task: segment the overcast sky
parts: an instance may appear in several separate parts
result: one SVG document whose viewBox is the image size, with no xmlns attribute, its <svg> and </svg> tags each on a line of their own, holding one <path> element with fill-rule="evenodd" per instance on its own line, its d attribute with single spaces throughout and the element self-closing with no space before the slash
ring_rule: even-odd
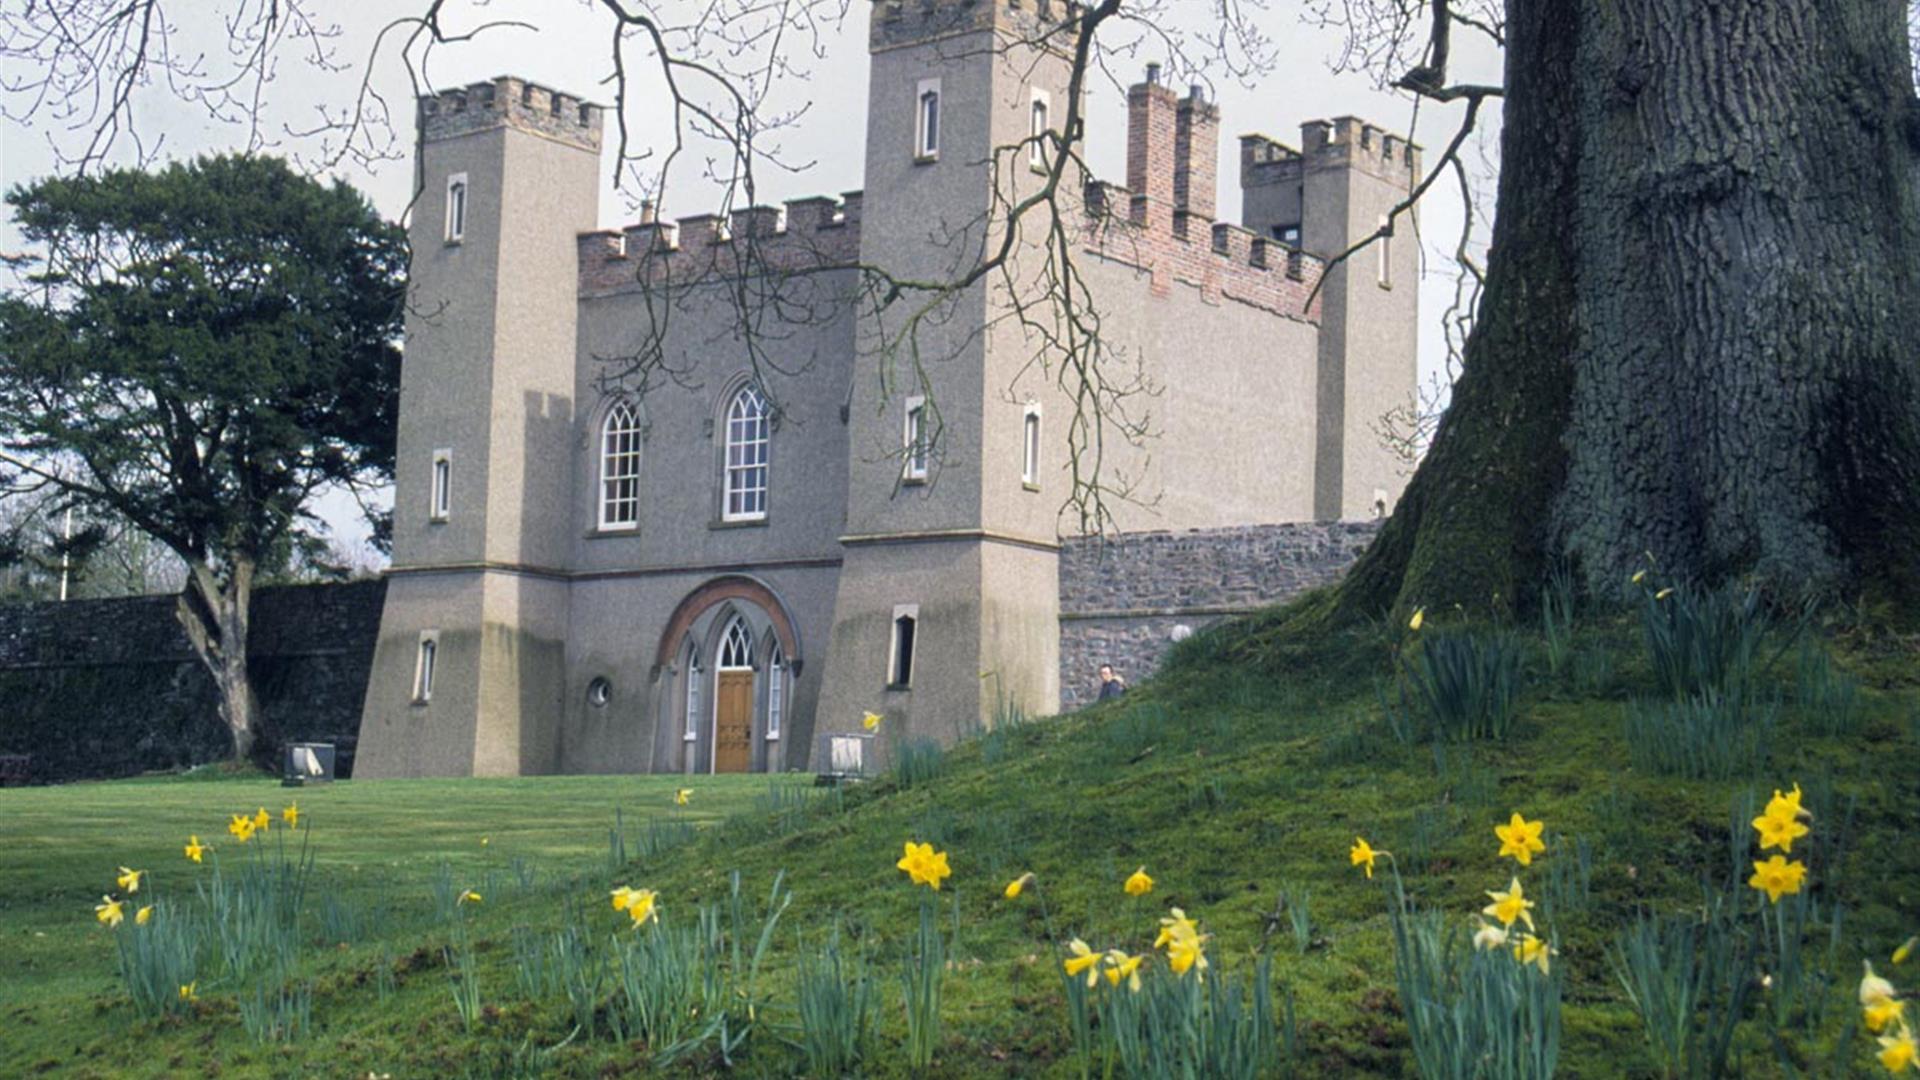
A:
<svg viewBox="0 0 1920 1080">
<path fill-rule="evenodd" d="M 1409 97 L 1377 91 L 1367 75 L 1329 71 L 1343 44 L 1338 33 L 1304 24 L 1299 0 L 1276 0 L 1260 23 L 1278 50 L 1273 73 L 1253 87 L 1218 79 L 1213 90 L 1222 111 L 1220 215 L 1223 220 L 1238 219 L 1237 135 L 1257 131 L 1296 146 L 1301 121 L 1350 113 L 1393 131 L 1406 132 L 1416 113 Z M 452 1 L 443 26 L 454 33 L 490 20 L 538 22 L 539 30 L 504 26 L 434 51 L 425 74 L 441 89 L 509 73 L 599 101 L 611 101 L 610 22 L 596 4 L 534 0 Z M 796 172 L 763 169 L 758 178 L 763 203 L 861 188 L 867 68 L 865 57 L 868 0 L 854 0 L 845 23 L 823 39 L 824 54 L 805 75 L 784 77 L 770 100 L 776 110 L 806 109 L 795 125 L 779 133 L 783 161 L 807 166 Z M 326 43 L 337 72 L 301 61 L 303 43 L 290 42 L 266 91 L 260 133 L 270 150 L 313 162 L 325 149 L 315 138 L 291 134 L 314 125 L 317 107 L 350 105 L 379 31 L 396 15 L 423 6 L 416 0 L 354 0 L 329 4 L 324 17 L 339 20 L 339 36 Z M 1429 264 L 1422 285 L 1421 373 L 1424 383 L 1442 370 L 1445 352 L 1440 317 L 1453 294 L 1452 252 L 1461 223 L 1461 200 L 1450 182 L 1437 185 L 1422 210 L 1421 227 Z M 249 134 L 151 88 L 135 101 L 142 134 L 164 159 L 246 147 Z M 56 168 L 48 138 L 73 138 L 43 116 L 32 125 L 0 120 L 0 181 L 10 187 Z M 1124 101 L 1110 83 L 1095 82 L 1088 106 L 1088 158 L 1101 177 L 1125 179 Z M 410 198 L 410 163 L 401 159 L 366 168 L 343 165 L 337 174 L 363 189 L 384 214 L 399 216 Z M 206 52 L 216 65 L 229 40 L 216 15 L 230 3 L 196 0 L 173 35 L 176 55 Z M 412 145 L 409 75 L 390 38 L 371 69 L 371 84 L 392 103 L 402 147 Z M 664 217 L 687 216 L 715 209 L 718 194 L 702 180 L 703 163 L 696 153 L 672 176 Z M 1432 159 L 1458 123 L 1459 107 L 1422 106 L 1414 136 Z M 612 182 L 615 132 L 609 131 L 600 225 L 614 228 L 631 220 L 634 191 L 618 192 Z M 1466 41 L 1452 73 L 1457 80 L 1498 81 L 1498 58 Z M 663 109 L 634 108 L 629 136 L 638 146 L 663 146 L 670 133 Z M 321 511 L 343 541 L 356 546 L 365 533 L 350 499 L 329 499 Z M 1117 62 L 1115 76 L 1133 82 L 1149 56 Z M 9 222 L 0 236 L 0 249 L 19 250 L 19 238 Z"/>
</svg>

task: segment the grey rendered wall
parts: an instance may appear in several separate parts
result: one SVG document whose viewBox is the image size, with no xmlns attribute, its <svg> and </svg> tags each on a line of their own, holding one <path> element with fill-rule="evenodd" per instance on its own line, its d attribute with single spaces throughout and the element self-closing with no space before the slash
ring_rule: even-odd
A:
<svg viewBox="0 0 1920 1080">
<path fill-rule="evenodd" d="M 1130 534 L 1110 539 L 1082 538 L 1064 543 L 1059 570 L 1061 703 L 1064 710 L 1084 706 L 1098 693 L 1097 668 L 1108 662 L 1129 682 L 1149 677 L 1171 645 L 1175 626 L 1197 630 L 1216 621 L 1290 599 L 1303 591 L 1339 580 L 1379 531 L 1377 522 L 1310 522 L 1305 523 Z"/>
</svg>

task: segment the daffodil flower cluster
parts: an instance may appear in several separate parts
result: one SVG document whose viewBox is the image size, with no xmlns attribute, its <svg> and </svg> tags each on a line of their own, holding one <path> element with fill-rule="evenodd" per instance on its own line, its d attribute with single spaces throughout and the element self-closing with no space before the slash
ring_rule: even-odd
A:
<svg viewBox="0 0 1920 1080">
<path fill-rule="evenodd" d="M 613 910 L 626 912 L 630 917 L 632 925 L 635 929 L 648 922 L 658 922 L 658 892 L 648 889 L 635 889 L 622 885 L 611 892 Z"/>
<path fill-rule="evenodd" d="M 1776 847 L 1782 852 L 1790 853 L 1793 842 L 1809 833 L 1810 829 L 1801 819 L 1811 820 L 1812 815 L 1801 806 L 1802 792 L 1797 782 L 1791 792 L 1783 795 L 1777 788 L 1762 814 L 1751 822 L 1758 835 L 1762 852 Z M 1790 861 L 1781 854 L 1774 854 L 1766 860 L 1753 862 L 1754 873 L 1747 883 L 1754 889 L 1765 893 L 1771 903 L 1777 904 L 1781 896 L 1799 893 L 1805 881 L 1807 868 L 1798 858 Z"/>
<path fill-rule="evenodd" d="M 1870 961 L 1863 961 L 1864 972 L 1857 992 L 1865 1027 L 1877 1036 L 1879 1047 L 1878 1060 L 1889 1072 L 1897 1075 L 1910 1070 L 1920 1070 L 1920 1047 L 1908 1018 L 1905 1004 L 1890 981 L 1876 974 Z M 1914 945 L 1911 940 L 1895 952 L 1895 964 L 1899 963 Z"/>
<path fill-rule="evenodd" d="M 903 856 L 896 864 L 897 868 L 908 874 L 913 885 L 924 885 L 937 892 L 942 880 L 951 875 L 946 852 L 935 852 L 930 843 L 916 843 L 910 840 L 905 843 Z"/>
<path fill-rule="evenodd" d="M 94 909 L 97 922 L 115 929 L 125 921 L 127 901 L 123 898 L 138 893 L 149 871 L 120 866 L 115 881 L 119 895 L 107 894 Z M 273 820 L 263 806 L 253 814 L 234 814 L 227 830 L 243 844 L 255 834 L 269 829 Z M 196 864 L 202 863 L 207 852 L 213 850 L 210 845 L 203 844 L 197 834 L 192 834 L 183 848 L 183 856 Z M 281 819 L 291 829 L 297 829 L 301 811 L 296 804 L 290 804 L 282 811 Z M 138 908 L 134 914 L 134 922 L 142 927 L 154 917 L 155 907 L 149 904 Z"/>
</svg>

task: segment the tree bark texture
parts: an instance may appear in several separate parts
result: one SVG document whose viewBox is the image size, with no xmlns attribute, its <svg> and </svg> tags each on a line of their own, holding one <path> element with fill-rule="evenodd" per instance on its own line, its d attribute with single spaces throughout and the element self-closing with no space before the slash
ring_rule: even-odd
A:
<svg viewBox="0 0 1920 1080">
<path fill-rule="evenodd" d="M 1451 408 L 1396 514 L 1335 602 L 1352 614 L 1459 603 L 1472 608 L 1533 593 L 1557 560 L 1573 565 L 1596 596 L 1619 596 L 1651 552 L 1665 577 L 1709 584 L 1748 578 L 1786 595 L 1863 587 L 1920 597 L 1920 134 L 1902 5 L 1888 0 L 1583 0 L 1510 2 L 1503 163 L 1486 290 Z"/>
<path fill-rule="evenodd" d="M 245 561 L 229 568 L 224 581 L 204 563 L 189 566 L 189 579 L 178 601 L 177 614 L 196 653 L 214 680 L 219 697 L 221 718 L 229 732 L 234 762 L 245 762 L 250 758 L 258 731 L 258 707 L 251 683 L 247 659 L 253 565 Z"/>
</svg>

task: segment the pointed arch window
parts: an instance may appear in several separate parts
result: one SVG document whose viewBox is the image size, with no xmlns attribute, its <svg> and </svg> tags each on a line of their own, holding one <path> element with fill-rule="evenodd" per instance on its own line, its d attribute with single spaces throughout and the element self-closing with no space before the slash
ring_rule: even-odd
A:
<svg viewBox="0 0 1920 1080">
<path fill-rule="evenodd" d="M 732 399 L 726 412 L 723 521 L 756 521 L 765 519 L 768 484 L 770 419 L 768 402 L 757 389 L 750 385 L 741 388 Z"/>
<path fill-rule="evenodd" d="M 720 647 L 718 667 L 723 670 L 749 669 L 752 665 L 752 636 L 743 619 L 736 615 L 727 626 Z"/>
<path fill-rule="evenodd" d="M 683 739 L 689 743 L 698 740 L 702 673 L 700 666 L 698 649 L 690 644 L 685 662 L 686 702 Z"/>
<path fill-rule="evenodd" d="M 641 461 L 641 425 L 639 411 L 628 402 L 620 402 L 609 411 L 602 425 L 600 442 L 601 462 L 601 483 L 599 505 L 599 527 L 608 530 L 637 528 L 639 504 L 639 473 Z"/>
<path fill-rule="evenodd" d="M 766 739 L 770 741 L 778 740 L 781 736 L 785 699 L 785 684 L 786 669 L 783 652 L 776 640 L 770 652 L 768 669 Z"/>
</svg>

